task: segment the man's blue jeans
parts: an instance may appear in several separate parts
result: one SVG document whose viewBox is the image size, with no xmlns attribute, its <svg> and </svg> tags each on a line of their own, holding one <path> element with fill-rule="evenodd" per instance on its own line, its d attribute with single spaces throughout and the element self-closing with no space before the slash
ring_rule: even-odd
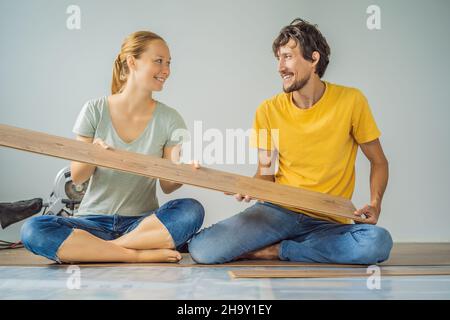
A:
<svg viewBox="0 0 450 320">
<path fill-rule="evenodd" d="M 173 200 L 168 202 L 155 211 L 149 212 L 139 216 L 124 216 L 116 214 L 110 215 L 84 215 L 70 218 L 50 215 L 38 216 L 27 220 L 22 227 L 21 232 L 21 238 L 22 242 L 27 249 L 35 254 L 40 255 L 55 261 L 60 262 L 57 253 L 58 249 L 68 236 L 72 233 L 73 229 L 81 229 L 86 231 L 101 239 L 108 240 L 113 240 L 135 229 L 143 219 L 153 214 L 155 214 L 168 230 L 172 237 L 177 249 L 187 242 L 198 231 L 202 225 L 204 217 L 204 208 L 197 200 L 188 198 Z"/>
<path fill-rule="evenodd" d="M 312 218 L 267 202 L 259 202 L 240 213 L 203 230 L 193 237 L 189 244 L 189 250 L 192 257 L 197 263 L 212 264 L 229 262 L 246 253 L 280 242 L 279 255 L 280 260 L 316 263 L 360 264 L 375 264 L 388 259 L 393 242 L 388 231 L 380 227 L 367 224 L 340 224 Z"/>
</svg>

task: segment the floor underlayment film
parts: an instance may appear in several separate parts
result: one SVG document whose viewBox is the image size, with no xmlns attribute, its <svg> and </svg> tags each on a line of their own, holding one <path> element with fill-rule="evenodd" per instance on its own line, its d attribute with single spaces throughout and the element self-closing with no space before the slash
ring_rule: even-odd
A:
<svg viewBox="0 0 450 320">
<path fill-rule="evenodd" d="M 388 261 L 379 265 L 381 272 L 380 282 L 376 281 L 371 273 L 364 276 L 340 276 L 342 272 L 366 272 L 366 266 L 309 264 L 274 261 L 241 261 L 229 264 L 208 266 L 195 264 L 187 253 L 183 255 L 183 260 L 178 264 L 97 264 L 57 265 L 44 258 L 38 257 L 22 249 L 0 250 L 0 289 L 1 299 L 198 299 L 240 299 L 244 300 L 275 299 L 450 299 L 450 244 L 396 244 Z M 284 270 L 289 270 L 286 274 L 299 272 L 308 273 L 314 270 L 327 270 L 337 275 L 332 277 L 304 278 L 293 277 L 289 278 L 234 278 L 230 274 L 237 273 L 272 274 L 282 274 Z M 395 273 L 418 271 L 443 271 L 444 275 L 423 275 L 383 276 L 383 271 Z"/>
</svg>

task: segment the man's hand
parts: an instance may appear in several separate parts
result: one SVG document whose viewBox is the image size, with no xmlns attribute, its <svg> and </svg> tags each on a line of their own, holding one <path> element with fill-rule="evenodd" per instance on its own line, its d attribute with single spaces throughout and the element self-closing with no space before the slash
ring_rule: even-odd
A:
<svg viewBox="0 0 450 320">
<path fill-rule="evenodd" d="M 190 162 L 190 163 L 194 169 L 200 169 L 200 165 L 198 160 L 193 160 L 191 161 Z"/>
<path fill-rule="evenodd" d="M 364 223 L 376 225 L 377 224 L 381 209 L 380 209 L 378 205 L 374 204 L 368 205 L 370 204 L 366 204 L 363 208 L 357 210 L 353 213 L 357 216 L 361 216 L 365 217 L 364 219 Z"/>
<path fill-rule="evenodd" d="M 232 195 L 234 196 L 236 200 L 240 202 L 244 200 L 245 202 L 249 202 L 254 199 L 247 195 L 237 194 L 235 194 L 226 192 L 223 194 L 228 195 Z"/>
<path fill-rule="evenodd" d="M 249 202 L 252 200 L 253 200 L 249 195 L 235 194 L 234 195 L 235 199 L 240 202 L 243 200 L 248 203 Z"/>
</svg>

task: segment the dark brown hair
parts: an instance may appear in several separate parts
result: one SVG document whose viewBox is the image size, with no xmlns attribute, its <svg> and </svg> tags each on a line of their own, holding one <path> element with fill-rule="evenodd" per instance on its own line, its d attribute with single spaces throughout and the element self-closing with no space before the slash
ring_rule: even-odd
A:
<svg viewBox="0 0 450 320">
<path fill-rule="evenodd" d="M 314 25 L 300 18 L 296 18 L 289 25 L 284 27 L 280 32 L 280 33 L 274 41 L 272 47 L 275 56 L 278 57 L 278 51 L 280 47 L 286 45 L 290 39 L 294 40 L 299 47 L 304 59 L 309 61 L 313 61 L 312 54 L 315 51 L 319 52 L 320 58 L 316 66 L 316 72 L 320 78 L 323 76 L 328 65 L 329 61 L 330 49 L 325 38 L 317 28 L 317 25 Z"/>
</svg>

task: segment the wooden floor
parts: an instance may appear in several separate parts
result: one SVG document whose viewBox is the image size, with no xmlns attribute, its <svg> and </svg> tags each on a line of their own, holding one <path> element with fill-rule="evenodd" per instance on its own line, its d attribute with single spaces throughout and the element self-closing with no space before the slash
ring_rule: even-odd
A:
<svg viewBox="0 0 450 320">
<path fill-rule="evenodd" d="M 395 243 L 392 251 L 389 260 L 378 265 L 382 266 L 450 266 L 450 243 Z M 316 266 L 327 267 L 367 267 L 363 265 L 344 265 L 303 263 L 283 261 L 248 261 L 248 260 L 216 265 L 206 265 L 196 264 L 192 259 L 189 254 L 183 254 L 183 259 L 178 263 L 158 263 L 136 264 L 115 263 L 77 264 L 84 267 L 132 266 L 149 266 L 194 267 L 256 267 L 260 266 L 269 267 L 280 267 L 285 266 L 289 267 L 302 266 L 312 267 Z M 39 266 L 46 267 L 50 265 L 55 266 L 59 265 L 47 259 L 33 254 L 24 249 L 13 249 L 11 250 L 0 250 L 0 266 Z"/>
<path fill-rule="evenodd" d="M 196 265 L 188 254 L 183 254 L 183 260 L 177 264 L 97 264 L 59 265 L 30 253 L 23 249 L 0 250 L 0 299 L 186 299 L 223 299 L 253 300 L 292 299 L 344 299 L 348 300 L 373 299 L 450 299 L 450 276 L 440 271 L 450 269 L 450 244 L 439 243 L 417 244 L 395 244 L 390 260 L 381 264 L 380 286 L 375 289 L 369 287 L 369 277 L 364 266 L 317 264 L 307 264 L 277 261 L 242 261 L 219 265 Z M 80 281 L 80 287 L 75 289 L 69 286 L 73 282 L 74 270 L 78 270 Z M 402 272 L 402 276 L 388 276 Z M 314 278 L 305 278 L 304 275 L 310 276 L 314 274 Z M 264 278 L 247 278 L 256 276 Z M 422 275 L 414 275 L 420 271 Z"/>
</svg>

